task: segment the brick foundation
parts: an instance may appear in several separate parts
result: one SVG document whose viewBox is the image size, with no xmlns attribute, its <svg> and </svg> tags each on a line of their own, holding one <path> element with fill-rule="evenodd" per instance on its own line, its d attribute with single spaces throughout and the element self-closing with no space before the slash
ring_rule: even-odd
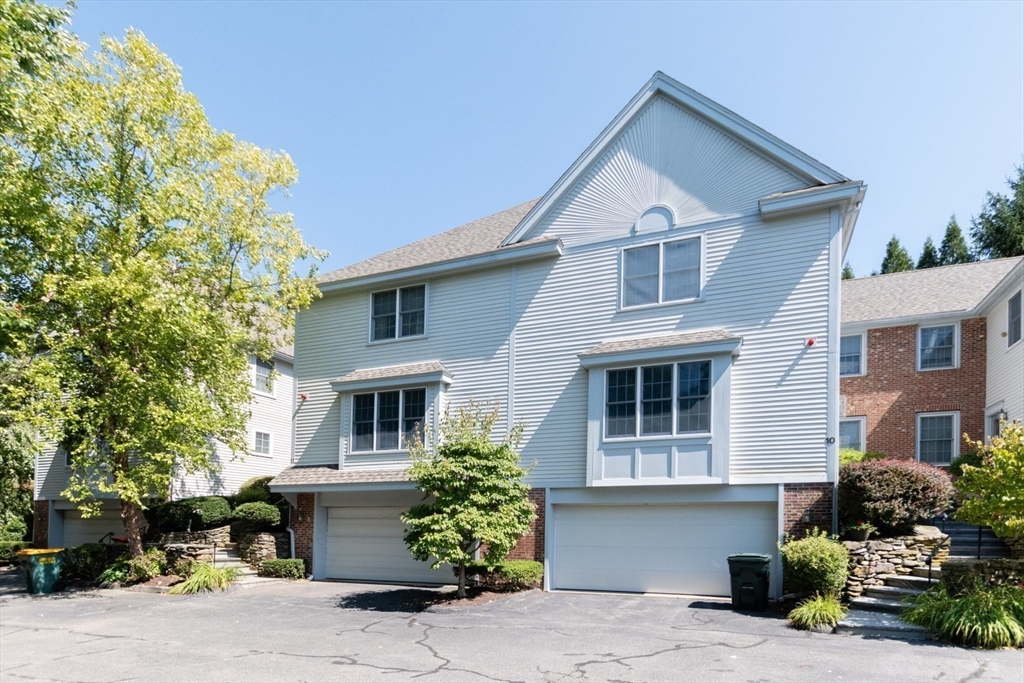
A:
<svg viewBox="0 0 1024 683">
<path fill-rule="evenodd" d="M 540 488 L 530 490 L 528 497 L 535 507 L 536 517 L 531 524 L 529 532 L 520 539 L 515 547 L 508 555 L 508 559 L 517 559 L 534 560 L 540 562 L 544 562 L 545 514 L 545 489 Z"/>
<path fill-rule="evenodd" d="M 34 501 L 33 530 L 32 538 L 34 546 L 38 548 L 44 548 L 49 547 L 48 531 L 49 513 L 49 501 L 45 500 Z"/>
<path fill-rule="evenodd" d="M 313 553 L 313 537 L 315 502 L 315 493 L 298 493 L 297 498 L 297 507 L 292 510 L 291 521 L 290 525 L 294 532 L 295 552 L 296 558 L 305 560 L 307 574 L 311 573 Z"/>
<path fill-rule="evenodd" d="M 832 534 L 833 522 L 833 501 L 834 489 L 832 483 L 798 483 L 784 485 L 784 534 L 799 538 L 814 527 Z"/>
<path fill-rule="evenodd" d="M 954 369 L 917 371 L 917 326 L 911 325 L 867 330 L 866 376 L 841 377 L 841 392 L 845 401 L 845 417 L 866 417 L 866 450 L 880 452 L 892 457 L 912 459 L 916 458 L 916 414 L 928 412 L 960 411 L 958 440 L 963 451 L 962 434 L 966 432 L 974 440 L 983 439 L 986 383 L 987 325 L 985 318 L 973 318 L 960 321 L 960 366 Z"/>
</svg>

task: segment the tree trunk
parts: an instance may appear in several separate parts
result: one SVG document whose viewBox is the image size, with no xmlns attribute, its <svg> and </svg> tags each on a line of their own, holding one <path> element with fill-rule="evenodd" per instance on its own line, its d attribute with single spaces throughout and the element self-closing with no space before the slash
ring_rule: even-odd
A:
<svg viewBox="0 0 1024 683">
<path fill-rule="evenodd" d="M 459 562 L 459 576 L 457 594 L 457 598 L 462 599 L 466 598 L 466 579 L 465 562 Z"/>
<path fill-rule="evenodd" d="M 125 530 L 125 534 L 128 544 L 128 551 L 129 557 L 134 558 L 142 556 L 143 552 L 140 521 L 141 511 L 138 506 L 131 502 L 123 500 L 121 502 L 121 516 Z"/>
</svg>

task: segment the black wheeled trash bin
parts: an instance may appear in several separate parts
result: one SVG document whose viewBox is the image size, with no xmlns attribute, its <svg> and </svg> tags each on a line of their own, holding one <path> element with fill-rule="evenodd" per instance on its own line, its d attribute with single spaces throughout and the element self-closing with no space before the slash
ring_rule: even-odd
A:
<svg viewBox="0 0 1024 683">
<path fill-rule="evenodd" d="M 771 554 L 749 553 L 731 554 L 728 559 L 731 581 L 732 606 L 734 610 L 749 611 L 765 611 L 768 607 L 770 567 L 772 558 Z"/>
<path fill-rule="evenodd" d="M 18 552 L 17 556 L 25 573 L 28 592 L 32 594 L 48 594 L 54 592 L 54 586 L 59 578 L 63 555 L 63 548 L 56 549 L 26 549 Z"/>
</svg>

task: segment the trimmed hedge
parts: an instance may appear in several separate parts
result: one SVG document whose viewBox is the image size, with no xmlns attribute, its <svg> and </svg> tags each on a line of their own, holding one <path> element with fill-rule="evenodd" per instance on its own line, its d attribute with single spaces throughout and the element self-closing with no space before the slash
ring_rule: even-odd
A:
<svg viewBox="0 0 1024 683">
<path fill-rule="evenodd" d="M 232 514 L 233 519 L 250 531 L 262 531 L 271 529 L 280 525 L 281 519 L 281 512 L 276 506 L 263 502 L 252 502 L 239 505 Z"/>
<path fill-rule="evenodd" d="M 232 513 L 230 506 L 225 498 L 216 496 L 183 499 L 154 505 L 145 514 L 150 523 L 164 531 L 184 531 L 188 529 L 191 521 L 191 530 L 196 531 L 211 528 L 225 524 L 230 520 Z"/>
<path fill-rule="evenodd" d="M 930 465 L 907 460 L 884 459 L 880 460 L 865 460 L 840 467 L 838 490 L 838 503 L 839 521 L 841 528 L 867 521 L 877 528 L 881 536 L 894 536 L 912 533 L 915 524 L 928 520 L 951 505 L 956 494 L 948 473 Z"/>
<path fill-rule="evenodd" d="M 839 598 L 846 584 L 849 558 L 849 553 L 845 546 L 835 541 L 826 533 L 816 529 L 807 533 L 805 538 L 797 540 L 789 540 L 780 547 L 783 567 L 783 581 L 786 591 L 800 595 L 816 595 Z"/>
<path fill-rule="evenodd" d="M 267 577 L 291 579 L 301 579 L 305 578 L 305 562 L 301 559 L 275 559 L 271 560 L 263 560 L 259 565 L 257 572 L 260 577 Z"/>
<path fill-rule="evenodd" d="M 12 563 L 17 561 L 16 553 L 23 549 L 32 547 L 32 543 L 21 541 L 0 541 L 0 563 Z"/>
<path fill-rule="evenodd" d="M 543 578 L 543 564 L 532 560 L 505 560 L 491 566 L 486 561 L 475 561 L 466 564 L 466 576 L 478 576 L 482 586 L 490 589 L 519 591 L 539 587 Z M 453 571 L 458 575 L 458 568 L 453 566 Z"/>
</svg>

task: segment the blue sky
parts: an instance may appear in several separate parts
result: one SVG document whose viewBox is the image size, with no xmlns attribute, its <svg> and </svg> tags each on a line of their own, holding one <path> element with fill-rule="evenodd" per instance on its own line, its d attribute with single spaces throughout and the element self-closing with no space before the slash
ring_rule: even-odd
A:
<svg viewBox="0 0 1024 683">
<path fill-rule="evenodd" d="M 332 252 L 321 268 L 324 272 L 542 195 L 656 70 L 665 72 L 848 176 L 870 185 L 848 258 L 859 276 L 879 267 L 886 241 L 895 232 L 916 258 L 927 234 L 939 240 L 952 212 L 966 229 L 989 190 L 1007 192 L 1005 180 L 1024 159 L 1024 3 L 524 3 L 104 2 L 80 0 L 71 28 L 93 47 L 101 34 L 119 36 L 130 26 L 141 30 L 182 68 L 187 88 L 199 96 L 213 124 L 263 147 L 288 151 L 298 165 L 301 178 L 283 207 L 293 212 L 308 242 Z"/>
</svg>

